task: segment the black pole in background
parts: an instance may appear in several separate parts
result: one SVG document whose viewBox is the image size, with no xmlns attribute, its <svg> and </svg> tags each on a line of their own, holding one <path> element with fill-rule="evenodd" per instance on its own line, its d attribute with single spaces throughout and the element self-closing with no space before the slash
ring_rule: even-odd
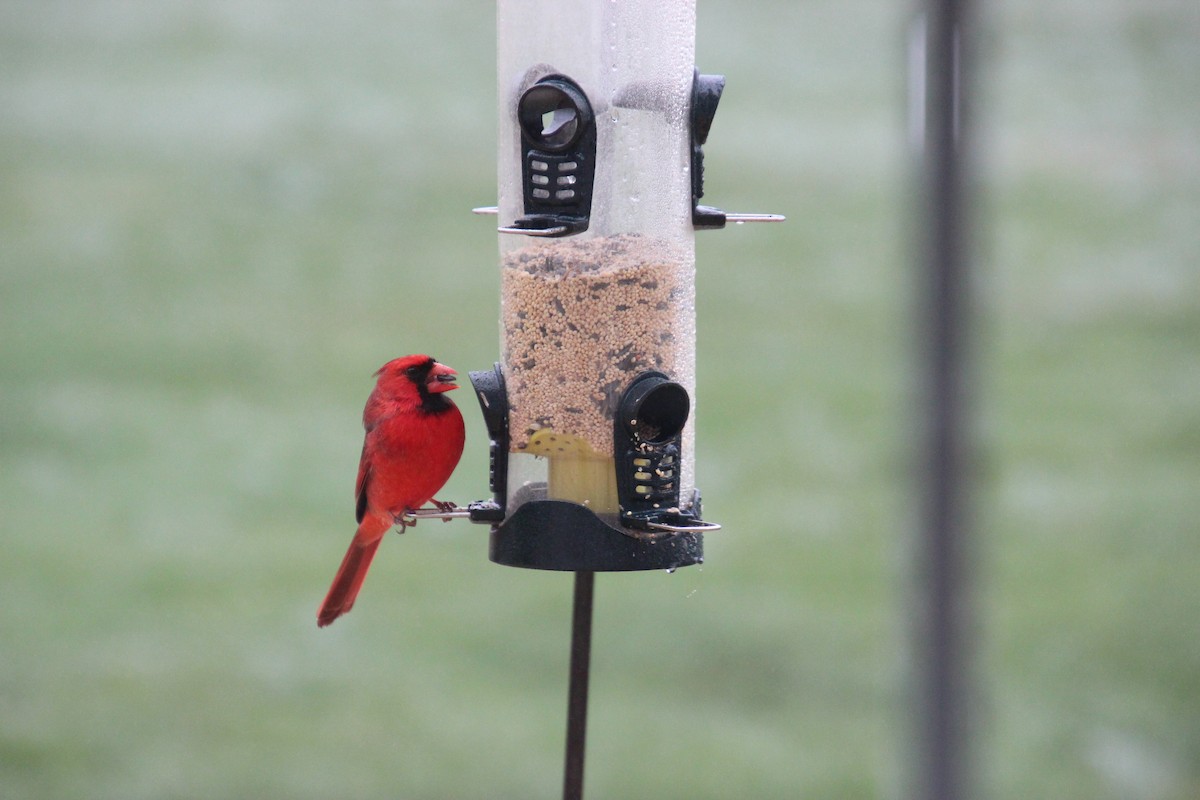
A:
<svg viewBox="0 0 1200 800">
<path fill-rule="evenodd" d="M 920 326 L 924 354 L 923 439 L 921 454 L 924 482 L 920 489 L 920 526 L 917 551 L 916 713 L 917 717 L 916 796 L 922 800 L 961 800 L 970 794 L 969 706 L 971 699 L 968 663 L 970 625 L 968 495 L 970 471 L 967 410 L 967 366 L 969 351 L 969 220 L 967 127 L 963 106 L 969 83 L 969 47 L 972 43 L 966 0 L 924 0 L 923 67 L 913 77 L 922 82 L 921 135 L 924 202 L 922 206 L 920 268 L 923 290 Z"/>
<path fill-rule="evenodd" d="M 592 615 L 595 572 L 587 571 L 575 572 L 569 676 L 567 728 L 563 796 L 564 800 L 582 800 L 583 786 L 585 754 Z"/>
</svg>

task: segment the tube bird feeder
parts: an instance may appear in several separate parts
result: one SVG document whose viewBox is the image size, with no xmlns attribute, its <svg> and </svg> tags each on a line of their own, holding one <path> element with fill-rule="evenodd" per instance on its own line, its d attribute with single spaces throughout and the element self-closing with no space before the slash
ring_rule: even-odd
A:
<svg viewBox="0 0 1200 800">
<path fill-rule="evenodd" d="M 694 65 L 695 13 L 694 2 L 561 3 L 554 0 L 500 0 L 498 7 L 498 207 L 500 241 L 501 359 L 493 371 L 471 373 L 491 437 L 492 502 L 476 505 L 472 518 L 493 523 L 490 557 L 500 564 L 543 569 L 601 571 L 672 569 L 703 561 L 703 533 L 721 527 L 704 519 L 695 479 L 695 229 L 723 227 L 726 222 L 783 218 L 770 215 L 732 215 L 697 204 L 703 193 L 703 146 L 724 85 L 724 77 L 699 74 Z"/>
</svg>

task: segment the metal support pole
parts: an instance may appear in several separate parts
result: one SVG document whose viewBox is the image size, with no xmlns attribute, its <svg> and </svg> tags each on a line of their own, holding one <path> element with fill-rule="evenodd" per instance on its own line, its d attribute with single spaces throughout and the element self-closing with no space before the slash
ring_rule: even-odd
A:
<svg viewBox="0 0 1200 800">
<path fill-rule="evenodd" d="M 591 630 L 595 572 L 587 571 L 575 572 L 569 676 L 567 728 L 563 796 L 564 800 L 582 800 L 584 772 L 590 660 Z"/>
<path fill-rule="evenodd" d="M 920 491 L 920 530 L 917 553 L 916 711 L 917 723 L 916 797 L 925 800 L 961 800 L 970 794 L 969 708 L 971 697 L 967 658 L 971 623 L 969 557 L 968 496 L 970 469 L 967 415 L 967 365 L 969 352 L 969 220 L 967 124 L 963 109 L 969 75 L 968 48 L 972 44 L 966 0 L 925 0 L 923 68 L 914 77 L 922 81 L 921 135 L 924 203 L 922 207 L 920 269 L 924 295 L 921 319 L 924 354 L 923 441 L 921 453 L 924 481 Z"/>
</svg>

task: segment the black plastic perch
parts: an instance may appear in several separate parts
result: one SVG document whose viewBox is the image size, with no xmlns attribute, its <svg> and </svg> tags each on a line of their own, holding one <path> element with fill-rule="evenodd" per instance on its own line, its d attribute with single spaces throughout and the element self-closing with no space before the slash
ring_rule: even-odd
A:
<svg viewBox="0 0 1200 800">
<path fill-rule="evenodd" d="M 725 82 L 722 76 L 702 75 L 694 67 L 695 15 L 694 0 L 572 4 L 549 0 L 500 0 L 497 13 L 499 106 L 498 205 L 474 211 L 499 216 L 501 285 L 501 360 L 493 369 L 470 373 L 490 439 L 489 480 L 492 497 L 455 512 L 491 528 L 489 556 L 498 565 L 575 572 L 564 798 L 582 798 L 593 597 L 596 572 L 671 570 L 703 562 L 703 535 L 721 526 L 704 518 L 694 478 L 695 306 L 694 231 L 745 221 L 781 220 L 780 215 L 732 214 L 698 204 L 703 192 L 703 150 Z"/>
</svg>

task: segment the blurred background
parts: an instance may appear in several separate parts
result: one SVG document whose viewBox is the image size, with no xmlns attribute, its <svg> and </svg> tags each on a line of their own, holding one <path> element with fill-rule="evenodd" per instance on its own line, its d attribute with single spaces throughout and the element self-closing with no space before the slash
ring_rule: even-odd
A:
<svg viewBox="0 0 1200 800">
<path fill-rule="evenodd" d="M 554 798 L 560 791 L 571 577 L 490 565 L 483 526 L 430 523 L 386 542 L 354 614 L 319 632 L 313 618 L 351 534 L 362 405 L 380 363 L 424 350 L 465 372 L 497 359 L 498 273 L 494 221 L 469 211 L 495 202 L 494 5 L 482 3 L 144 2 L 0 1 L 0 789 L 5 798 Z M 907 3 L 702 1 L 698 13 L 698 65 L 729 80 L 707 148 L 707 201 L 729 210 L 786 213 L 784 224 L 699 234 L 698 484 L 723 532 L 708 537 L 703 568 L 598 577 L 587 775 L 589 796 L 674 798 L 890 798 L 902 795 L 910 756 L 907 687 L 916 371 L 912 158 L 905 142 L 905 33 L 914 9 Z M 1016 0 L 981 8 L 976 106 L 980 143 L 973 389 L 980 460 L 974 499 L 978 783 L 983 797 L 1192 799 L 1200 795 L 1200 6 L 1190 0 Z M 468 423 L 468 453 L 443 497 L 463 502 L 486 496 L 486 436 L 470 393 L 457 394 Z"/>
</svg>

